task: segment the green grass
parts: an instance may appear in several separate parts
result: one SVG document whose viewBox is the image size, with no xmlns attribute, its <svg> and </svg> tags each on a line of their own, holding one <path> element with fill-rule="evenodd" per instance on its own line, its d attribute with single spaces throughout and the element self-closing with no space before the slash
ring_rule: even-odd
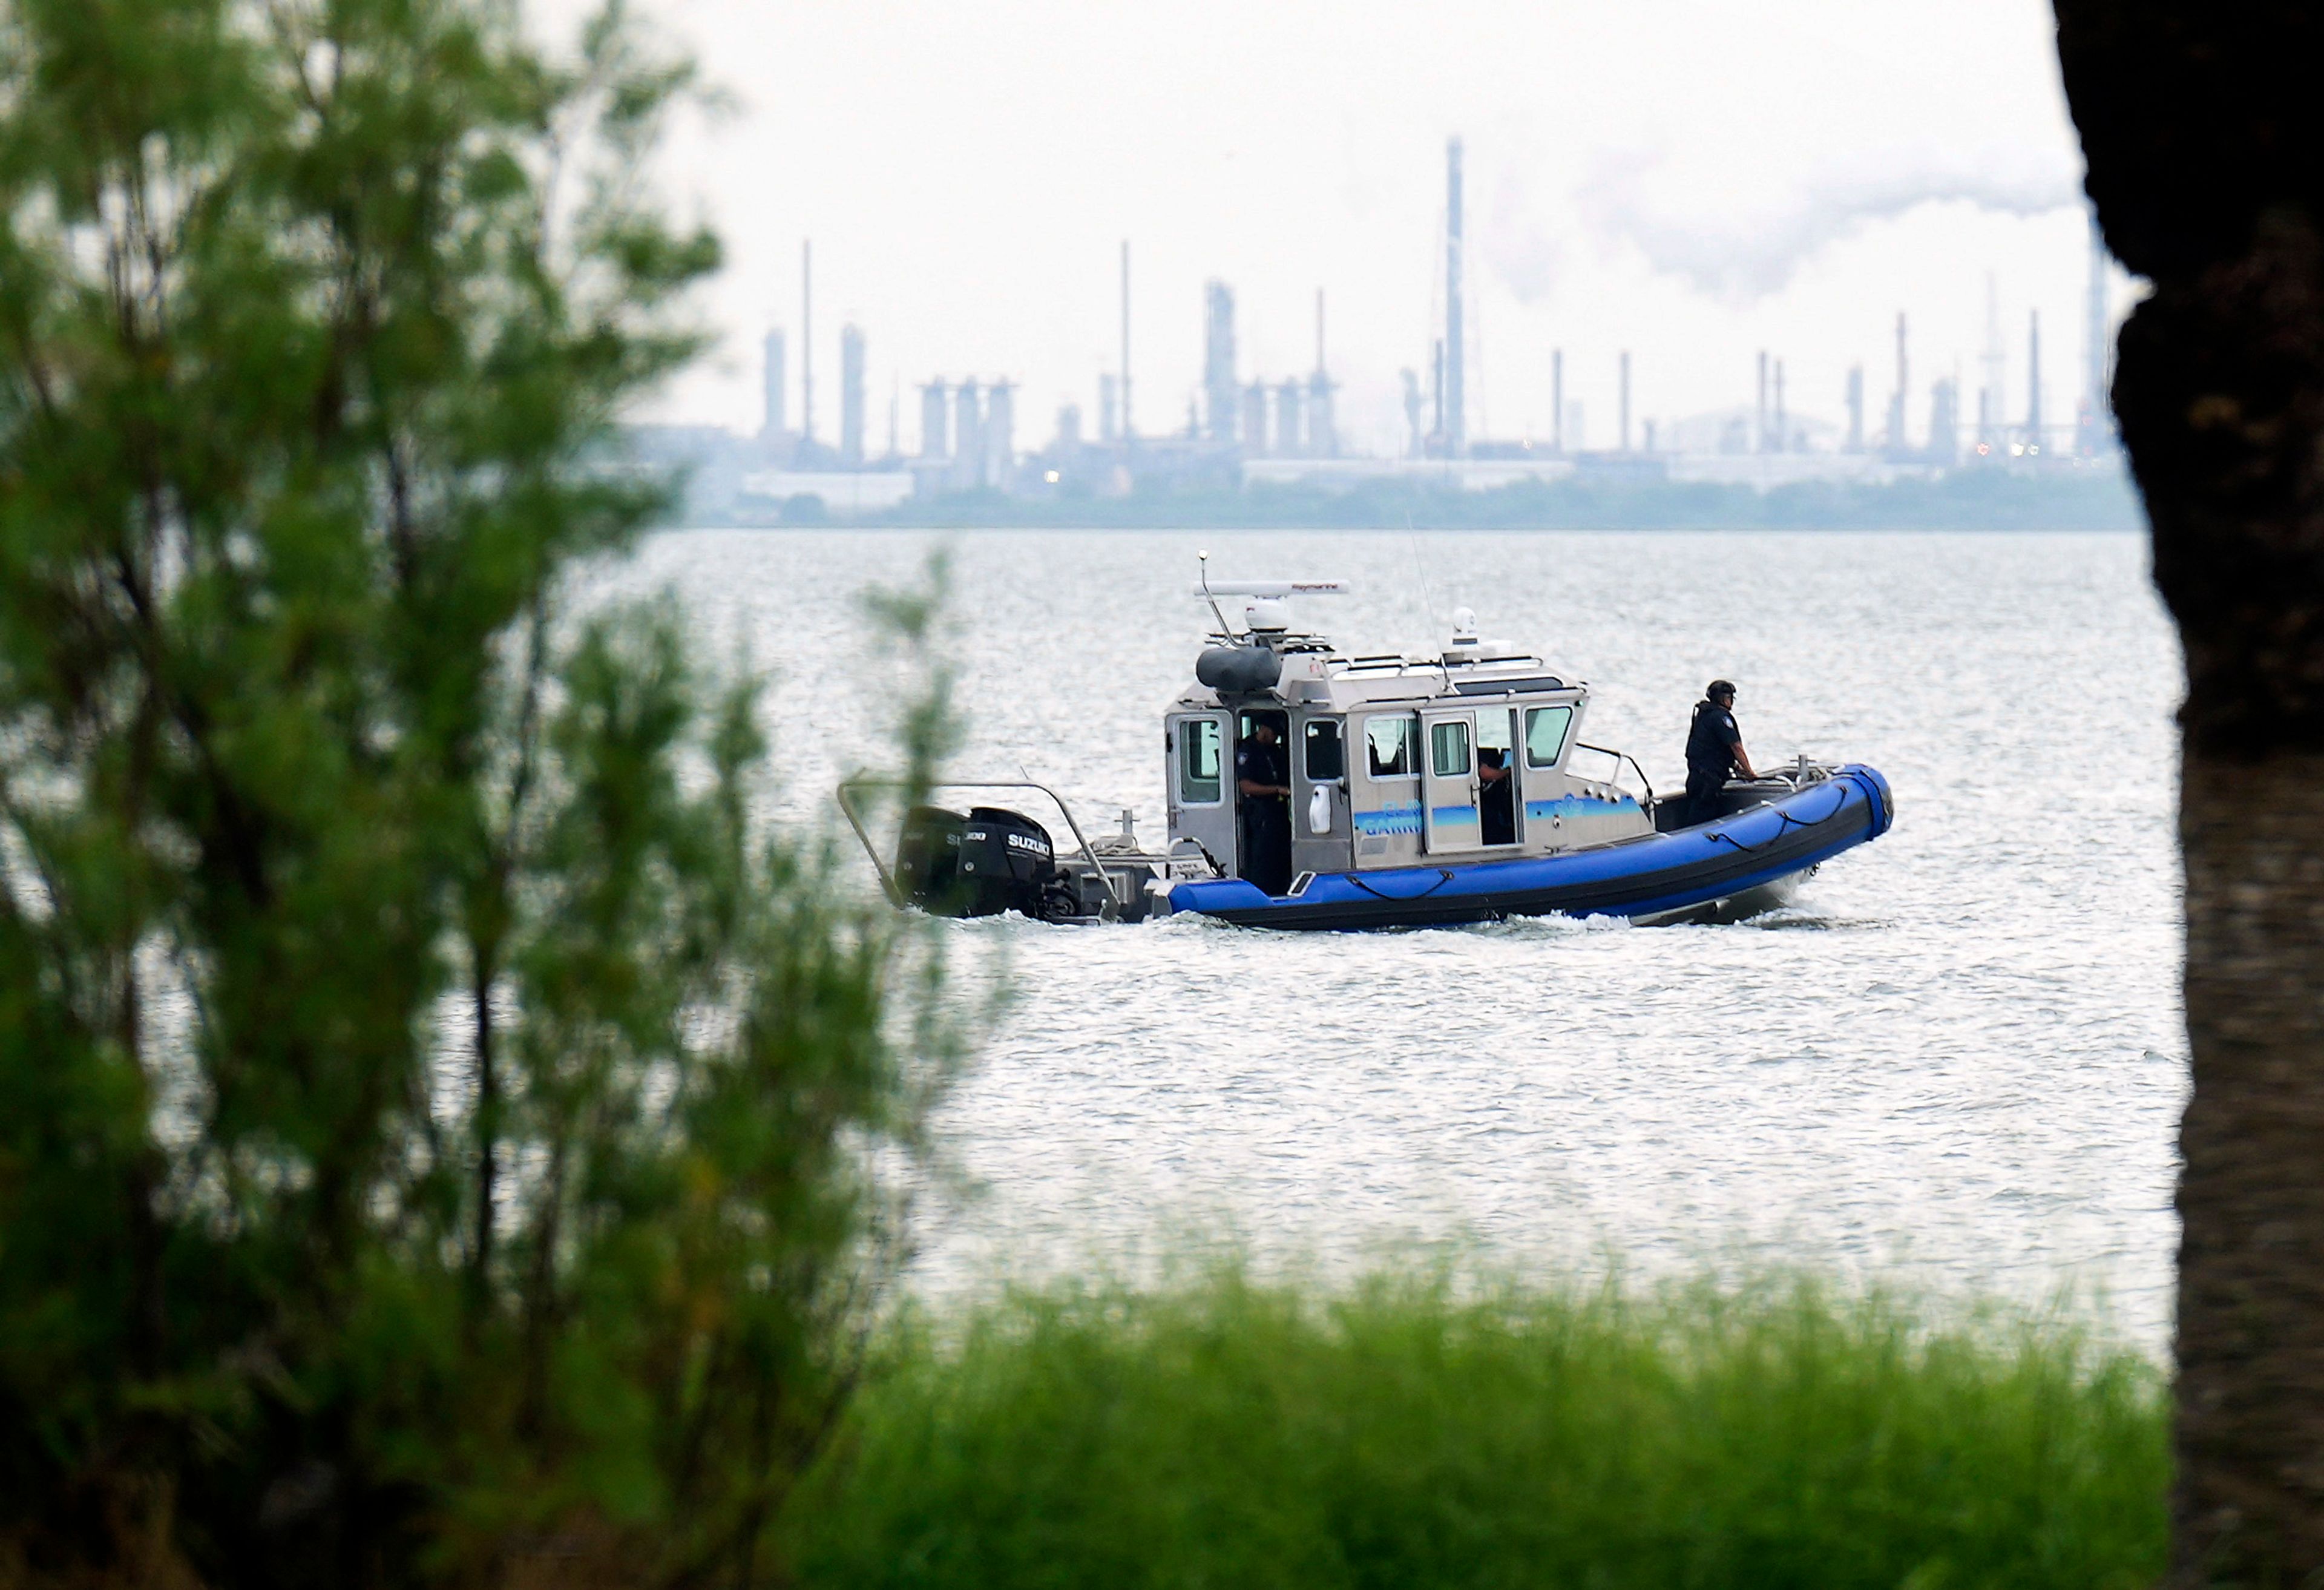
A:
<svg viewBox="0 0 2324 1590">
<path fill-rule="evenodd" d="M 1440 1281 L 1379 1280 L 1325 1300 L 1229 1274 L 1173 1291 L 1035 1294 L 908 1330 L 785 1524 L 799 1583 L 811 1586 L 2129 1586 L 2151 1583 L 2163 1565 L 2168 1458 L 2164 1389 L 2151 1365 L 2071 1328 L 1984 1317 L 1932 1324 L 1904 1306 L 1790 1281 L 1655 1294 L 1459 1290 Z"/>
</svg>

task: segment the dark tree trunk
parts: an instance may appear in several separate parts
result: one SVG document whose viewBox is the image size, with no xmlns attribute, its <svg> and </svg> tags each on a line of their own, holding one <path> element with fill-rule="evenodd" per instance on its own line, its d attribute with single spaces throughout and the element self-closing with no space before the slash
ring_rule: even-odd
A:
<svg viewBox="0 0 2324 1590">
<path fill-rule="evenodd" d="M 2186 868 L 2188 1014 L 2194 1089 L 2182 1126 L 2173 1585 L 2324 1583 L 2324 8 L 2279 0 L 2054 0 L 2065 88 L 2089 164 L 2088 184 L 2112 252 L 2154 287 L 2122 332 L 2114 404 L 2153 526 L 2155 578 L 2178 624 L 2189 669 L 2181 832 Z"/>
</svg>

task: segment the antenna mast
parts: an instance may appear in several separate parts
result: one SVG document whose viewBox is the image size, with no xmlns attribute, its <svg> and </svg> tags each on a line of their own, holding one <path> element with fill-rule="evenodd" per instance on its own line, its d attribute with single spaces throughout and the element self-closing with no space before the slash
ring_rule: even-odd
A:
<svg viewBox="0 0 2324 1590">
<path fill-rule="evenodd" d="M 1120 244 L 1120 434 L 1125 444 L 1135 435 L 1131 417 L 1130 242 L 1125 237 Z"/>
</svg>

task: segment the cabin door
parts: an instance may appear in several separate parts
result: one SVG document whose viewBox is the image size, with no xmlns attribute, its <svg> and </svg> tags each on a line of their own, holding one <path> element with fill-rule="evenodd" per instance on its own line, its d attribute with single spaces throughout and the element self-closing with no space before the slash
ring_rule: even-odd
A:
<svg viewBox="0 0 2324 1590">
<path fill-rule="evenodd" d="M 1227 714 L 1222 712 L 1172 716 L 1167 719 L 1167 830 L 1170 840 L 1193 839 L 1209 856 L 1231 873 L 1236 864 L 1237 827 L 1232 798 L 1231 745 Z"/>
<path fill-rule="evenodd" d="M 1481 707 L 1476 709 L 1476 758 L 1480 804 L 1481 845 L 1489 849 L 1517 846 L 1523 836 L 1521 785 L 1517 744 L 1519 715 L 1516 709 L 1503 707 Z"/>
<path fill-rule="evenodd" d="M 1424 785 L 1423 800 L 1425 847 L 1432 855 L 1472 851 L 1481 846 L 1480 796 L 1477 779 L 1473 713 L 1467 711 L 1422 713 Z"/>
<path fill-rule="evenodd" d="M 1566 831 L 1565 820 L 1570 812 L 1567 779 L 1563 767 L 1570 746 L 1576 713 L 1573 704 L 1527 706 L 1522 710 L 1518 750 L 1520 790 L 1524 828 L 1529 848 L 1536 853 L 1567 848 L 1580 837 Z"/>
</svg>

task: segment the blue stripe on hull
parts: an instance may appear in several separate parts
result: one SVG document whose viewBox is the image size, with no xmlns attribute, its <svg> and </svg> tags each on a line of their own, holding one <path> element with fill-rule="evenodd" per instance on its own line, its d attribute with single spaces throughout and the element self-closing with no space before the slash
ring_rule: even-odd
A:
<svg viewBox="0 0 2324 1590">
<path fill-rule="evenodd" d="M 1868 767 L 1850 763 L 1829 781 L 1711 824 L 1553 855 L 1478 863 L 1453 863 L 1316 876 L 1300 897 L 1269 897 L 1240 879 L 1182 883 L 1170 892 L 1170 907 L 1255 925 L 1328 928 L 1382 927 L 1555 913 L 1650 917 L 1694 908 L 1780 881 L 1886 833 L 1893 822 L 1893 797 L 1885 778 Z M 1767 864 L 1753 866 L 1750 858 L 1764 853 Z"/>
</svg>

